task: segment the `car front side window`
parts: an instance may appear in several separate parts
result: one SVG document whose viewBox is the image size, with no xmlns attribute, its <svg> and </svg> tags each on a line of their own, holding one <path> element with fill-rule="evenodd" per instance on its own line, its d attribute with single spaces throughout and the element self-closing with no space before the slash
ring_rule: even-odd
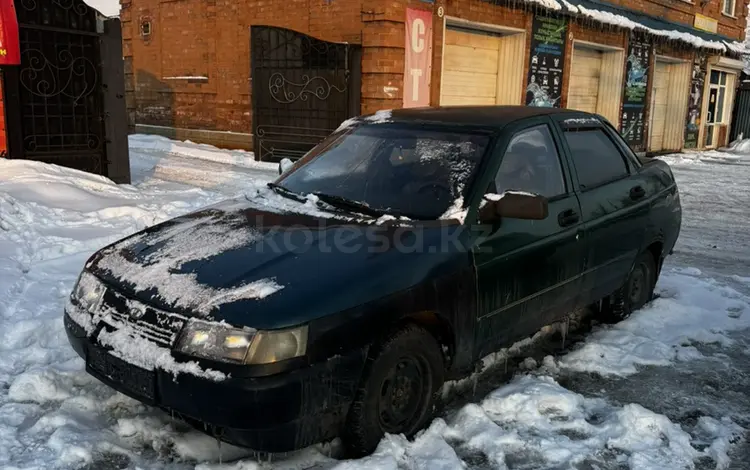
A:
<svg viewBox="0 0 750 470">
<path fill-rule="evenodd" d="M 523 191 L 549 198 L 557 197 L 566 193 L 564 181 L 558 152 L 548 126 L 544 124 L 518 132 L 512 139 L 504 155 L 499 169 L 494 181 L 496 194 L 511 190 Z"/>
<path fill-rule="evenodd" d="M 570 130 L 565 131 L 565 138 L 569 146 L 581 189 L 591 189 L 625 177 L 629 174 L 627 166 L 621 152 L 601 128 Z"/>
</svg>

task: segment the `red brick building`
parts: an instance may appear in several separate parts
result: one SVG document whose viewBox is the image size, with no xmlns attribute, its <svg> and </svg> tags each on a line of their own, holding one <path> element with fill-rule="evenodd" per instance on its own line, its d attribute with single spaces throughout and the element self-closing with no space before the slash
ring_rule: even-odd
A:
<svg viewBox="0 0 750 470">
<path fill-rule="evenodd" d="M 741 0 L 223 0 L 121 0 L 127 95 L 130 117 L 138 130 L 232 147 L 252 148 L 259 119 L 273 119 L 280 102 L 296 100 L 295 116 L 304 111 L 308 128 L 318 127 L 322 136 L 333 129 L 330 122 L 317 119 L 323 112 L 333 116 L 327 97 L 345 85 L 333 85 L 336 70 L 346 66 L 347 96 L 358 105 L 337 112 L 363 113 L 404 106 L 405 64 L 407 53 L 407 9 L 428 11 L 432 35 L 426 36 L 420 23 L 413 38 L 426 46 L 431 62 L 425 83 L 430 105 L 475 104 L 520 104 L 561 106 L 600 113 L 621 129 L 634 147 L 654 152 L 725 145 L 740 70 L 747 11 Z M 335 65 L 327 46 L 328 79 L 308 72 L 320 69 L 320 61 L 307 56 L 283 62 L 252 58 L 251 28 L 260 34 L 258 26 L 274 26 L 309 35 L 313 42 L 293 43 L 317 50 L 323 42 L 346 43 L 345 57 Z M 263 76 L 264 83 L 253 83 L 252 70 L 277 67 L 277 75 Z M 268 50 L 290 49 L 275 39 L 264 39 Z M 306 69 L 293 76 L 283 74 L 291 68 Z M 260 104 L 270 92 L 269 107 Z"/>
</svg>

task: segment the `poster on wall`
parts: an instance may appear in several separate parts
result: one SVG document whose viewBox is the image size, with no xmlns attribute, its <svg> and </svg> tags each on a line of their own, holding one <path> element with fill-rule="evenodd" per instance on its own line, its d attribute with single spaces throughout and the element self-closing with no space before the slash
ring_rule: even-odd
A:
<svg viewBox="0 0 750 470">
<path fill-rule="evenodd" d="M 647 104 L 647 94 L 652 52 L 652 46 L 641 38 L 633 36 L 629 42 L 624 91 L 620 129 L 621 134 L 635 152 L 645 151 L 646 139 L 645 119 Z"/>
<path fill-rule="evenodd" d="M 431 11 L 407 8 L 406 14 L 405 61 L 403 101 L 403 108 L 430 106 L 430 87 L 433 29 Z"/>
<path fill-rule="evenodd" d="M 21 63 L 20 50 L 19 31 L 14 3 L 12 0 L 0 0 L 0 65 L 18 65 Z"/>
<path fill-rule="evenodd" d="M 688 109 L 685 136 L 684 148 L 698 148 L 699 144 L 699 137 L 701 122 L 701 111 L 703 99 L 703 93 L 707 69 L 707 57 L 704 55 L 697 55 L 693 65 L 691 87 L 688 102 Z"/>
<path fill-rule="evenodd" d="M 567 35 L 567 21 L 562 18 L 535 16 L 533 21 L 531 42 L 529 70 L 526 92 L 526 105 L 538 107 L 561 107 L 561 101 L 563 81 L 563 73 L 565 62 L 565 47 Z"/>
</svg>

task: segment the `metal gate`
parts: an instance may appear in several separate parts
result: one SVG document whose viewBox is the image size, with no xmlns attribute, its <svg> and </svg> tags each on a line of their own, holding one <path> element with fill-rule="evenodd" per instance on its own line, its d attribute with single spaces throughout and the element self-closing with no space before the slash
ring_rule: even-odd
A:
<svg viewBox="0 0 750 470">
<path fill-rule="evenodd" d="M 9 142 L 10 157 L 43 161 L 103 175 L 107 174 L 103 96 L 101 77 L 100 40 L 103 24 L 96 11 L 90 8 L 82 0 L 15 0 L 20 36 L 21 66 L 6 71 Z"/>
<path fill-rule="evenodd" d="M 267 161 L 278 161 L 282 158 L 298 159 L 338 127 L 341 122 L 360 113 L 361 47 L 356 45 L 326 42 L 288 29 L 264 26 L 251 26 L 251 57 L 254 147 L 256 159 Z"/>
</svg>

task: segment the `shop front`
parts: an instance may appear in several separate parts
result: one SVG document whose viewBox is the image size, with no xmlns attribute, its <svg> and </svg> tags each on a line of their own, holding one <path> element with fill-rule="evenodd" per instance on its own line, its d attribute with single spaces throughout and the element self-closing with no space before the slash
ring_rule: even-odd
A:
<svg viewBox="0 0 750 470">
<path fill-rule="evenodd" d="M 664 151 L 680 150 L 683 145 L 685 122 L 683 118 L 687 112 L 690 81 L 691 65 L 688 61 L 666 56 L 655 56 L 654 75 L 650 113 L 650 121 L 649 152 L 660 153 Z"/>
<path fill-rule="evenodd" d="M 614 125 L 618 127 L 620 120 L 620 109 L 625 57 L 623 49 L 590 42 L 576 40 L 573 46 L 573 53 L 571 65 L 571 77 L 568 92 L 567 108 L 603 115 Z"/>
<path fill-rule="evenodd" d="M 526 47 L 526 32 L 518 29 L 470 22 L 454 18 L 448 18 L 445 25 L 443 63 L 440 98 L 440 104 L 444 106 L 465 105 L 521 105 L 523 81 L 523 68 L 516 64 L 523 64 Z"/>
<path fill-rule="evenodd" d="M 705 118 L 701 140 L 705 148 L 716 148 L 727 145 L 730 124 L 732 120 L 732 112 L 738 78 L 744 66 L 742 61 L 720 56 L 716 56 L 709 59 L 707 77 L 704 94 L 703 114 Z"/>
</svg>

